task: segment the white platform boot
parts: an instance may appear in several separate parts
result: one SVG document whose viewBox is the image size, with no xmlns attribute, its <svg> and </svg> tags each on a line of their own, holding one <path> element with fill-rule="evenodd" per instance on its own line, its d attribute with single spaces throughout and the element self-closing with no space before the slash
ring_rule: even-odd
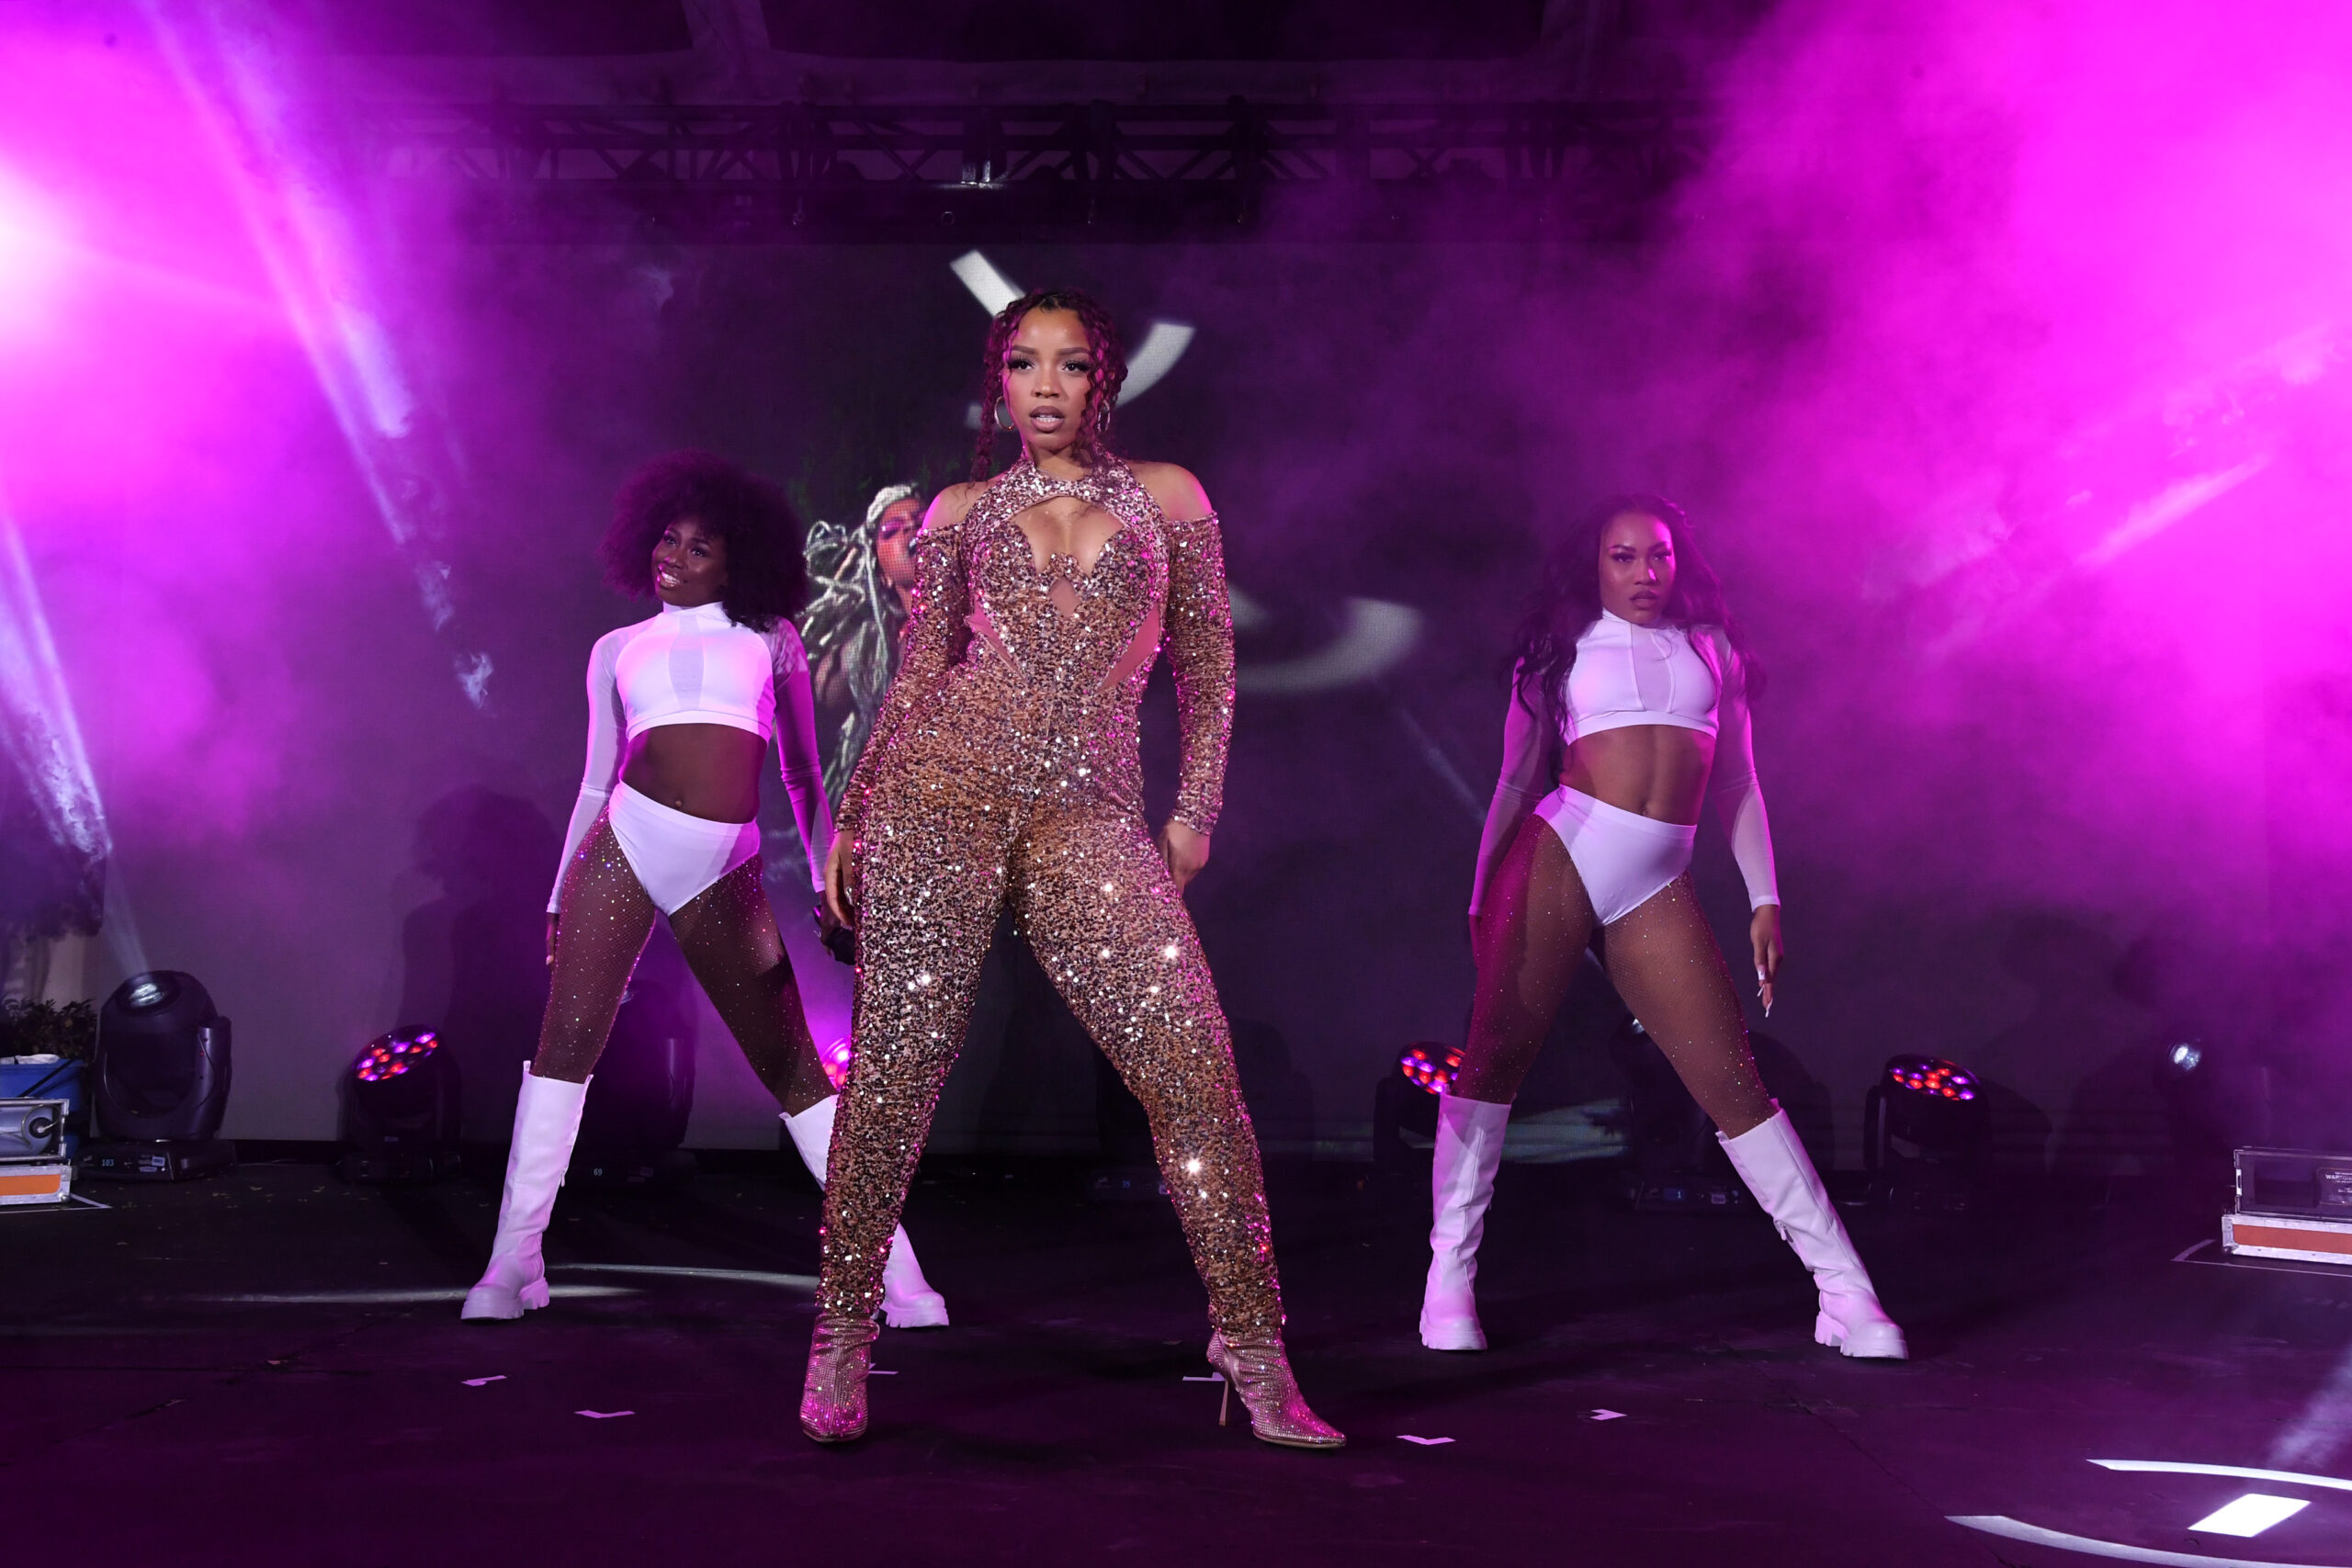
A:
<svg viewBox="0 0 2352 1568">
<path fill-rule="evenodd" d="M 1449 1093 L 1440 1098 L 1432 1173 L 1432 1255 L 1419 1321 L 1421 1342 L 1431 1350 L 1480 1351 L 1487 1347 L 1476 1312 L 1474 1291 L 1478 1247 L 1500 1157 L 1510 1105 L 1474 1100 Z"/>
<path fill-rule="evenodd" d="M 1903 1331 L 1883 1312 L 1871 1280 L 1811 1160 L 1784 1111 L 1776 1108 L 1774 1116 L 1734 1139 L 1716 1134 L 1742 1179 L 1813 1276 L 1820 1292 L 1815 1342 L 1837 1347 L 1849 1357 L 1902 1359 L 1908 1356 Z"/>
<path fill-rule="evenodd" d="M 480 1281 L 468 1292 L 460 1314 L 464 1320 L 513 1320 L 549 1303 L 541 1242 L 573 1150 L 588 1085 L 534 1076 L 526 1064 L 517 1107 L 500 1213 L 489 1265 Z"/>
<path fill-rule="evenodd" d="M 884 1273 L 883 1319 L 889 1327 L 899 1329 L 946 1327 L 950 1322 L 944 1299 L 926 1280 L 902 1225 L 894 1231 Z M 780 1117 L 807 1168 L 821 1187 L 825 1184 L 838 1096 L 831 1095 L 801 1113 L 781 1113 Z"/>
</svg>

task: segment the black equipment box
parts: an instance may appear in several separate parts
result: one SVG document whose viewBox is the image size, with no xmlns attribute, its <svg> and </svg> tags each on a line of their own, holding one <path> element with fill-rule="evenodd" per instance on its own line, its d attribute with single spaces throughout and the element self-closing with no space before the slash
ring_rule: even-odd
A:
<svg viewBox="0 0 2352 1568">
<path fill-rule="evenodd" d="M 84 1176 L 104 1179 L 179 1182 L 235 1168 L 236 1145 L 232 1140 L 209 1139 L 206 1140 L 136 1140 L 96 1142 L 84 1145 L 77 1165 Z"/>
<path fill-rule="evenodd" d="M 2251 1216 L 2352 1221 L 2352 1154 L 2274 1149 L 2246 1148 L 2233 1151 L 2236 1213 Z"/>
</svg>

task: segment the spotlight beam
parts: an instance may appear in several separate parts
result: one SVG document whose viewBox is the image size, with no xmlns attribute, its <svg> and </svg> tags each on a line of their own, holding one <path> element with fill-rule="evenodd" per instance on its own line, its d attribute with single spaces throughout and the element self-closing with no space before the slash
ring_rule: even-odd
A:
<svg viewBox="0 0 2352 1568">
<path fill-rule="evenodd" d="M 72 852 L 86 875 L 107 879 L 114 846 L 102 798 L 21 535 L 4 500 L 0 497 L 0 744 L 18 771 L 53 842 Z M 119 953 L 136 972 L 148 967 L 127 908 L 119 904 L 113 919 L 106 920 L 106 883 L 92 890 Z"/>
<path fill-rule="evenodd" d="M 167 62 L 209 141 L 220 175 L 232 192 L 252 239 L 383 524 L 409 568 L 434 631 L 446 636 L 455 615 L 450 568 L 433 549 L 441 513 L 459 493 L 458 465 L 440 433 L 419 430 L 421 409 L 373 297 L 349 216 L 332 201 L 325 178 L 304 164 L 296 109 L 279 85 L 282 73 L 262 31 L 232 6 L 213 0 L 198 8 L 202 33 L 183 32 L 181 9 L 160 0 L 145 0 L 143 7 Z M 452 651 L 453 675 L 471 706 L 487 711 L 492 663 L 487 652 L 463 648 Z"/>
</svg>

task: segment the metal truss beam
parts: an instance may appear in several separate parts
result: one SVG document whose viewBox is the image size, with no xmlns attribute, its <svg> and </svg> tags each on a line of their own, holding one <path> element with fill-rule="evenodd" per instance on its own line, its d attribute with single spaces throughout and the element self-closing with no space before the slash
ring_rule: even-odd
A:
<svg viewBox="0 0 2352 1568">
<path fill-rule="evenodd" d="M 362 110 L 362 140 L 371 169 L 394 182 L 456 187 L 460 210 L 478 237 L 519 241 L 610 238 L 653 230 L 690 242 L 1272 238 L 1363 241 L 1402 238 L 1480 240 L 1589 237 L 1634 231 L 1659 195 L 1705 157 L 1711 117 L 1698 105 L 1663 101 L 1387 105 L 1253 104 L 1237 97 L 1223 106 L 1125 105 L 873 107 L 812 105 L 583 107 L 399 103 Z"/>
</svg>

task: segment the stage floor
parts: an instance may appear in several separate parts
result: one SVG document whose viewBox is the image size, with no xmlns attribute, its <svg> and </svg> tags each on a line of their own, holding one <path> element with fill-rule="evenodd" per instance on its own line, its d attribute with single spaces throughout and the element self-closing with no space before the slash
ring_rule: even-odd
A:
<svg viewBox="0 0 2352 1568">
<path fill-rule="evenodd" d="M 349 1188 L 320 1165 L 272 1164 L 178 1187 L 85 1186 L 113 1209 L 0 1214 L 0 1447 L 21 1562 L 246 1564 L 1237 1562 L 1254 1563 L 2060 1564 L 2092 1557 L 1951 1522 L 1971 1516 L 2140 1550 L 2139 1561 L 2352 1564 L 2352 1491 L 2313 1483 L 2098 1467 L 2102 1459 L 2352 1473 L 2352 1273 L 2218 1265 L 2215 1247 L 2176 1261 L 2214 1224 L 2164 1202 L 2044 1204 L 1954 1221 L 1864 1211 L 1849 1217 L 1916 1349 L 1910 1364 L 1853 1363 L 1811 1344 L 1807 1283 L 1758 1215 L 1639 1216 L 1614 1208 L 1593 1170 L 1506 1167 L 1480 1283 L 1493 1351 L 1446 1357 L 1415 1342 L 1427 1179 L 1330 1166 L 1277 1168 L 1273 1197 L 1295 1365 L 1316 1406 L 1351 1438 L 1333 1456 L 1272 1449 L 1216 1424 L 1219 1389 L 1205 1379 L 1204 1303 L 1166 1205 L 1090 1203 L 1078 1167 L 958 1168 L 925 1176 L 908 1223 L 956 1327 L 882 1336 L 870 1438 L 848 1450 L 819 1450 L 796 1430 L 819 1199 L 781 1169 L 711 1174 L 675 1190 L 567 1190 L 548 1244 L 559 1300 L 517 1325 L 460 1325 L 456 1302 L 482 1261 L 497 1199 L 487 1175 L 421 1189 Z M 2250 1491 L 2310 1505 L 2250 1540 L 2188 1528 Z"/>
</svg>

